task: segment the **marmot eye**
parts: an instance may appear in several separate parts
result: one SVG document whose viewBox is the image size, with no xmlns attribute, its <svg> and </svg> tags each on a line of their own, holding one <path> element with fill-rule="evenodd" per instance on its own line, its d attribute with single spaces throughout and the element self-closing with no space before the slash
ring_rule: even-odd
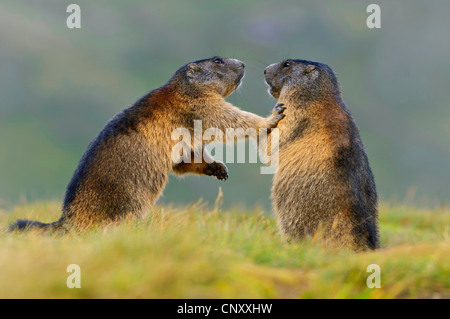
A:
<svg viewBox="0 0 450 319">
<path fill-rule="evenodd" d="M 291 63 L 287 61 L 285 63 L 284 61 L 283 67 L 287 67 L 291 66 Z"/>
<path fill-rule="evenodd" d="M 215 58 L 217 59 L 214 59 L 214 63 L 222 64 L 225 62 L 221 59 L 219 58 Z"/>
</svg>

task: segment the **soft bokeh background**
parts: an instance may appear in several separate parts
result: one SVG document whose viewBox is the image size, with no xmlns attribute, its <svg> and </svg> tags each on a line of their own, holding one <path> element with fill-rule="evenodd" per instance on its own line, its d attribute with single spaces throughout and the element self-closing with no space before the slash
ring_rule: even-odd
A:
<svg viewBox="0 0 450 319">
<path fill-rule="evenodd" d="M 20 200 L 62 199 L 65 188 L 85 148 L 111 117 L 149 91 L 165 83 L 178 67 L 190 61 L 217 55 L 237 58 L 245 62 L 247 74 L 241 89 L 228 100 L 245 110 L 267 115 L 276 101 L 267 94 L 262 71 L 267 65 L 289 57 L 314 60 L 328 63 L 338 74 L 346 103 L 358 124 L 382 198 L 443 203 L 450 195 L 450 61 L 450 18 L 450 1 L 375 1 L 382 7 L 382 29 L 366 28 L 366 6 L 373 1 L 164 1 L 73 0 L 69 1 L 2 0 L 0 6 L 0 205 L 11 205 Z M 263 205 L 270 210 L 271 175 L 259 175 L 260 164 L 228 164 L 231 178 L 224 183 L 211 178 L 190 176 L 183 179 L 172 177 L 160 201 L 167 203 L 183 203 L 195 201 L 202 197 L 211 202 L 222 185 L 225 205 Z M 82 29 L 66 28 L 66 6 L 73 2 L 81 6 Z"/>
</svg>

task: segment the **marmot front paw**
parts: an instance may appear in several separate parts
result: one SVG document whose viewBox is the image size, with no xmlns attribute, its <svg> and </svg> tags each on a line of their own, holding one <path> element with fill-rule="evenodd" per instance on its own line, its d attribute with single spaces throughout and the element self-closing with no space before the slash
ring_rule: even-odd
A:
<svg viewBox="0 0 450 319">
<path fill-rule="evenodd" d="M 284 103 L 277 103 L 274 107 L 275 113 L 278 114 L 282 114 L 286 108 L 285 106 L 284 108 Z"/>
<path fill-rule="evenodd" d="M 283 103 L 280 103 L 276 104 L 273 110 L 273 113 L 268 122 L 268 123 L 271 129 L 277 127 L 278 123 L 287 115 L 283 114 L 283 113 L 286 108 Z"/>
<path fill-rule="evenodd" d="M 228 176 L 228 172 L 227 168 L 224 163 L 218 162 L 214 162 L 209 164 L 207 168 L 205 170 L 205 174 L 211 176 L 215 176 L 217 179 L 222 180 L 227 180 Z"/>
</svg>

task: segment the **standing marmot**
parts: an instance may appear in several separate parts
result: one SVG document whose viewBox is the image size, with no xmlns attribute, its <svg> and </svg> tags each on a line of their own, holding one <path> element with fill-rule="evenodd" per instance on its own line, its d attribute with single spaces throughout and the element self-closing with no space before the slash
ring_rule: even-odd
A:
<svg viewBox="0 0 450 319">
<path fill-rule="evenodd" d="M 220 179 L 227 179 L 227 167 L 221 162 L 206 163 L 204 154 L 201 163 L 181 161 L 174 162 L 172 158 L 172 147 L 178 142 L 171 139 L 172 132 L 177 128 L 186 128 L 192 132 L 194 128 L 194 120 L 202 120 L 202 131 L 214 127 L 224 131 L 228 128 L 274 128 L 285 115 L 276 112 L 267 118 L 262 118 L 254 114 L 243 111 L 225 101 L 225 97 L 231 94 L 239 85 L 244 75 L 244 64 L 239 60 L 215 57 L 190 63 L 180 68 L 165 85 L 148 93 L 134 104 L 114 117 L 91 143 L 82 158 L 67 188 L 61 218 L 53 223 L 46 224 L 35 221 L 19 220 L 10 226 L 10 230 L 20 230 L 31 227 L 43 229 L 85 229 L 95 223 L 116 221 L 127 216 L 140 216 L 151 209 L 154 203 L 163 191 L 171 171 L 179 174 L 190 173 L 212 175 Z M 192 149 L 193 153 L 203 151 Z"/>
<path fill-rule="evenodd" d="M 339 246 L 351 247 L 357 250 L 368 248 L 374 249 L 379 247 L 379 241 L 377 207 L 377 194 L 373 176 L 356 126 L 342 99 L 337 79 L 331 68 L 324 64 L 302 60 L 287 60 L 280 63 L 270 65 L 264 71 L 270 94 L 286 107 L 286 119 L 280 123 L 279 160 L 279 167 L 274 177 L 273 192 L 274 207 L 283 234 L 290 239 L 298 239 L 322 231 L 326 240 Z"/>
</svg>

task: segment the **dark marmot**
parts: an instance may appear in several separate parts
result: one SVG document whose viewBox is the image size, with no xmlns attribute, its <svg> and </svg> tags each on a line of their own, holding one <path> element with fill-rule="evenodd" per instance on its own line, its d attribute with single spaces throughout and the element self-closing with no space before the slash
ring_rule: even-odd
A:
<svg viewBox="0 0 450 319">
<path fill-rule="evenodd" d="M 328 243 L 360 250 L 368 248 L 374 249 L 379 247 L 379 238 L 377 204 L 377 194 L 374 179 L 358 130 L 350 113 L 344 104 L 337 79 L 331 68 L 325 64 L 303 60 L 287 60 L 268 66 L 264 71 L 270 94 L 286 107 L 286 119 L 280 122 L 279 159 L 279 168 L 274 176 L 272 193 L 274 208 L 283 234 L 289 239 L 299 239 L 321 233 Z"/>
<path fill-rule="evenodd" d="M 61 217 L 58 221 L 47 224 L 35 221 L 19 220 L 10 226 L 10 230 L 22 230 L 26 228 L 51 229 L 86 229 L 93 224 L 113 222 L 128 216 L 139 216 L 149 211 L 164 189 L 170 173 L 183 174 L 188 173 L 211 175 L 224 180 L 228 177 L 226 166 L 220 162 L 204 161 L 209 154 L 204 154 L 201 163 L 189 162 L 183 159 L 174 162 L 172 158 L 172 147 L 179 141 L 172 141 L 171 134 L 177 128 L 186 128 L 192 132 L 194 128 L 194 120 L 202 120 L 202 131 L 213 127 L 224 131 L 228 128 L 275 128 L 284 115 L 275 112 L 267 118 L 262 118 L 254 114 L 241 110 L 224 100 L 239 86 L 244 74 L 244 65 L 240 60 L 218 57 L 214 57 L 187 64 L 179 69 L 165 85 L 148 93 L 131 106 L 115 116 L 89 145 L 80 162 L 67 188 Z M 194 139 L 192 139 L 192 153 L 203 152 L 203 143 L 200 150 L 194 150 Z"/>
</svg>

